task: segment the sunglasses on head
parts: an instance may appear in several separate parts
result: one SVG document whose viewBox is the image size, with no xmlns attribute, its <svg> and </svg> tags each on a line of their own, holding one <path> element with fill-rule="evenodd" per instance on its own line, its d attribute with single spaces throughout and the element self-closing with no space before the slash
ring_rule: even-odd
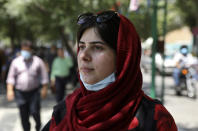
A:
<svg viewBox="0 0 198 131">
<path fill-rule="evenodd" d="M 102 23 L 110 20 L 115 17 L 119 17 L 117 12 L 113 11 L 106 11 L 98 14 L 88 13 L 81 14 L 78 18 L 77 21 L 78 26 L 79 25 L 81 25 L 91 21 L 94 21 L 98 23 Z"/>
</svg>

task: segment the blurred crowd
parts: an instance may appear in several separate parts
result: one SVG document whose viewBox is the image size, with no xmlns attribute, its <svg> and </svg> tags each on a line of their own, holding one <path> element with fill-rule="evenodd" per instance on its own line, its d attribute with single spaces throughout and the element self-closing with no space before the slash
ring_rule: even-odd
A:
<svg viewBox="0 0 198 131">
<path fill-rule="evenodd" d="M 63 45 L 53 45 L 49 48 L 43 47 L 35 47 L 32 42 L 28 41 L 23 41 L 20 47 L 8 48 L 0 48 L 0 93 L 4 90 L 2 93 L 6 94 L 8 101 L 16 100 L 15 101 L 19 110 L 22 126 L 25 131 L 29 131 L 31 126 L 29 119 L 30 115 L 34 118 L 36 125 L 35 127 L 37 131 L 39 131 L 41 127 L 40 109 L 41 107 L 40 103 L 41 99 L 39 98 L 45 98 L 47 95 L 48 89 L 51 89 L 51 92 L 54 94 L 56 102 L 58 103 L 64 99 L 66 95 L 66 88 L 68 83 L 71 83 L 74 88 L 77 84 L 78 79 L 77 74 L 77 68 L 75 63 L 72 58 L 64 47 Z"/>
<path fill-rule="evenodd" d="M 52 71 L 52 66 L 53 62 L 58 55 L 58 50 L 63 50 L 63 54 L 67 59 L 73 63 L 73 61 L 71 57 L 67 51 L 62 45 L 57 45 L 53 44 L 49 47 L 46 47 L 42 46 L 38 47 L 34 47 L 34 55 L 38 56 L 44 61 L 46 69 L 48 73 L 49 77 L 49 89 L 51 89 L 54 94 L 54 83 L 50 80 L 50 76 Z M 16 57 L 21 55 L 21 50 L 20 46 L 15 46 L 14 48 L 8 47 L 2 47 L 4 46 L 0 47 L 0 84 L 1 88 L 6 89 L 6 81 L 9 69 L 11 63 Z M 77 83 L 76 70 L 77 69 L 76 64 L 72 64 L 70 68 L 69 66 L 69 77 L 67 78 L 73 86 L 75 86 L 79 83 Z M 1 90 L 0 92 L 1 94 Z"/>
</svg>

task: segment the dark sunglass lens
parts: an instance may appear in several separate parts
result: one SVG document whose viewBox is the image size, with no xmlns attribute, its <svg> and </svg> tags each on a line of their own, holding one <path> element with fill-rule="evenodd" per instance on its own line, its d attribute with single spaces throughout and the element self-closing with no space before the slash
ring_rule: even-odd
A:
<svg viewBox="0 0 198 131">
<path fill-rule="evenodd" d="M 107 21 L 111 19 L 118 14 L 116 13 L 118 12 L 110 11 L 105 11 L 107 12 L 103 12 L 99 14 L 95 15 L 91 13 L 86 13 L 79 16 L 77 20 L 77 24 L 81 25 L 86 23 L 89 22 L 94 22 L 96 21 L 98 23 L 102 23 Z"/>
<path fill-rule="evenodd" d="M 92 19 L 90 18 L 94 15 L 91 13 L 85 13 L 87 14 L 83 14 L 79 16 L 77 20 L 77 24 L 81 25 L 82 24 L 86 23 L 89 19 Z"/>
<path fill-rule="evenodd" d="M 97 20 L 96 18 L 97 22 L 101 23 L 104 22 L 105 22 L 109 20 L 115 15 L 116 15 L 116 12 L 110 11 L 109 12 L 105 12 L 98 15 Z"/>
<path fill-rule="evenodd" d="M 86 22 L 87 17 L 80 17 L 77 22 L 77 24 L 81 25 L 82 24 Z"/>
</svg>

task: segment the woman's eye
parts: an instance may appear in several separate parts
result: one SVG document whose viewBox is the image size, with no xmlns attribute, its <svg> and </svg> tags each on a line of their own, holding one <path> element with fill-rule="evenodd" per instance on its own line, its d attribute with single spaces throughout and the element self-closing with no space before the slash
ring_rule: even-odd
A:
<svg viewBox="0 0 198 131">
<path fill-rule="evenodd" d="M 103 50 L 103 47 L 101 46 L 96 46 L 98 45 L 94 46 L 94 50 L 98 50 L 99 51 Z"/>
<path fill-rule="evenodd" d="M 79 45 L 79 50 L 83 50 L 85 47 L 85 45 Z"/>
</svg>

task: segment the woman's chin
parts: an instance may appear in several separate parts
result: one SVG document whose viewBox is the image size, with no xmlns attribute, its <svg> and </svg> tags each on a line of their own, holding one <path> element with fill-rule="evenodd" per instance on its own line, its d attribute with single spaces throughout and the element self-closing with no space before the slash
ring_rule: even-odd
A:
<svg viewBox="0 0 198 131">
<path fill-rule="evenodd" d="M 98 83 L 93 81 L 87 80 L 83 81 L 87 84 L 88 84 L 92 85 Z"/>
<path fill-rule="evenodd" d="M 88 84 L 92 85 L 97 83 L 98 81 L 92 79 L 94 78 L 89 78 L 83 77 L 83 81 L 87 84 Z"/>
</svg>

